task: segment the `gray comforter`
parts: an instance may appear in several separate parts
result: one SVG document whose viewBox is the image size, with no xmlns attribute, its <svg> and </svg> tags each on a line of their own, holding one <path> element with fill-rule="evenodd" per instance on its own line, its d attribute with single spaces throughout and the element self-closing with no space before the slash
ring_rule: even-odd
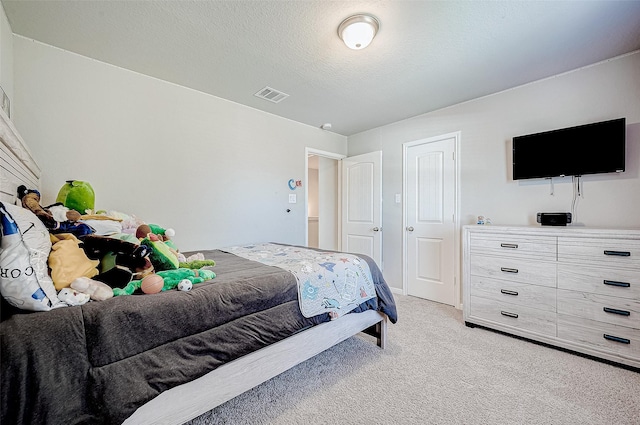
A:
<svg viewBox="0 0 640 425">
<path fill-rule="evenodd" d="M 216 279 L 196 285 L 191 292 L 168 291 L 153 295 L 122 296 L 77 307 L 69 307 L 41 313 L 13 314 L 0 323 L 1 404 L 0 419 L 1 424 L 104 424 L 121 423 L 139 407 L 166 390 L 199 377 L 225 363 L 285 338 L 316 324 L 329 320 L 327 313 L 306 319 L 301 315 L 298 303 L 296 280 L 291 274 L 278 268 L 267 266 L 217 250 L 205 252 L 205 257 L 216 261 Z M 376 309 L 386 313 L 392 322 L 396 322 L 396 310 L 393 298 L 378 268 L 370 259 L 364 257 L 370 265 L 378 296 L 354 310 Z"/>
</svg>

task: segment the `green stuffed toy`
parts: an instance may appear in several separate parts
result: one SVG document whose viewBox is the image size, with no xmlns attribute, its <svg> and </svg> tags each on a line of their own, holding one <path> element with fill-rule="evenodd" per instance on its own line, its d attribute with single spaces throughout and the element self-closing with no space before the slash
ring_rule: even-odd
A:
<svg viewBox="0 0 640 425">
<path fill-rule="evenodd" d="M 81 214 L 87 214 L 86 210 L 93 210 L 95 205 L 95 194 L 91 185 L 87 182 L 75 180 L 68 180 L 62 187 L 59 192 L 56 199 L 56 203 L 62 203 L 64 206 Z"/>
<path fill-rule="evenodd" d="M 182 280 L 186 279 L 195 284 L 217 277 L 213 271 L 204 269 L 195 270 L 184 268 L 178 268 L 180 269 L 160 271 L 155 273 L 163 278 L 164 283 L 162 291 L 165 291 L 175 289 Z M 113 288 L 114 296 L 126 295 L 130 295 L 132 294 L 141 287 L 142 280 L 132 280 L 125 288 Z"/>
<path fill-rule="evenodd" d="M 163 291 L 166 290 L 174 289 L 178 286 L 179 282 L 185 279 L 189 280 L 193 284 L 200 283 L 217 277 L 213 271 L 204 269 L 195 270 L 191 269 L 178 269 L 174 270 L 170 270 L 158 273 L 163 277 L 164 281 Z"/>
<path fill-rule="evenodd" d="M 179 266 L 179 262 L 177 258 L 166 243 L 160 240 L 154 241 L 147 237 L 143 238 L 139 243 L 152 249 L 149 258 L 156 271 L 160 271 L 177 269 Z"/>
<path fill-rule="evenodd" d="M 214 266 L 215 264 L 214 260 L 191 260 L 193 261 L 185 262 L 179 262 L 179 268 L 198 269 L 208 266 Z"/>
</svg>

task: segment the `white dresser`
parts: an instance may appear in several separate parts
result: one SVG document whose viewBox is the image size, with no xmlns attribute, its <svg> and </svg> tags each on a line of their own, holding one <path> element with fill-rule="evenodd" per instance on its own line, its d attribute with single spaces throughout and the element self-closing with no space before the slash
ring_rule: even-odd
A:
<svg viewBox="0 0 640 425">
<path fill-rule="evenodd" d="M 640 230 L 604 229 L 554 226 L 508 227 L 488 225 L 472 225 L 463 228 L 464 266 L 463 274 L 464 320 L 468 326 L 478 325 L 638 368 L 640 367 Z"/>
</svg>

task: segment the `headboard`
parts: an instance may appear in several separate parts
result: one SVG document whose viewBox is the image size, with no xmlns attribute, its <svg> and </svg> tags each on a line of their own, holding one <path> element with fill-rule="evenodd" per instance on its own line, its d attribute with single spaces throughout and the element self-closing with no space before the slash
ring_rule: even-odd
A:
<svg viewBox="0 0 640 425">
<path fill-rule="evenodd" d="M 17 187 L 23 183 L 27 188 L 40 190 L 40 181 L 41 171 L 32 156 L 26 144 L 4 111 L 0 110 L 0 201 L 14 204 L 17 196 Z"/>
</svg>

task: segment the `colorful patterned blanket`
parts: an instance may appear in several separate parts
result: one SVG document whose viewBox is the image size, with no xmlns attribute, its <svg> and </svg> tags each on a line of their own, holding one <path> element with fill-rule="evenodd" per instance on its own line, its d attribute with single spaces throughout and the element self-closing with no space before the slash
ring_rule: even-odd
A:
<svg viewBox="0 0 640 425">
<path fill-rule="evenodd" d="M 374 297 L 376 294 L 369 266 L 366 261 L 352 254 L 319 251 L 301 247 L 265 243 L 242 246 L 236 246 L 222 249 L 235 255 L 267 265 L 279 267 L 290 272 L 296 277 L 298 284 L 298 297 L 301 312 L 305 318 L 328 312 L 333 320 L 349 312 L 362 303 Z"/>
</svg>

